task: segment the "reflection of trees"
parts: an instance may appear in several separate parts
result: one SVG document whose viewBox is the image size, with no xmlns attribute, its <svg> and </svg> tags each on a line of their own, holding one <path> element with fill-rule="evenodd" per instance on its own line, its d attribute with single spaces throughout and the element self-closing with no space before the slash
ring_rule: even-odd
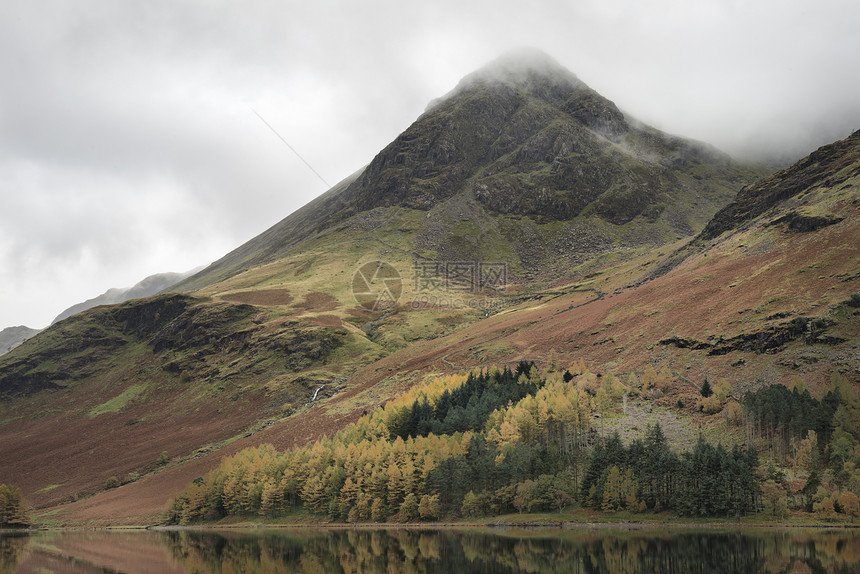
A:
<svg viewBox="0 0 860 574">
<path fill-rule="evenodd" d="M 17 571 L 17 566 L 24 553 L 25 548 L 29 542 L 29 536 L 11 535 L 0 533 L 0 574 L 10 574 Z"/>
<path fill-rule="evenodd" d="M 396 529 L 392 530 L 291 530 L 262 533 L 205 533 L 190 531 L 168 534 L 165 538 L 178 562 L 189 572 L 200 571 L 216 572 L 383 573 L 397 572 L 427 574 L 473 571 L 589 574 L 594 573 L 631 574 L 657 572 L 677 573 L 696 572 L 855 572 L 860 562 L 860 534 L 848 531 L 747 532 L 683 531 L 673 534 L 647 532 L 567 531 L 511 534 L 474 531 Z"/>
</svg>

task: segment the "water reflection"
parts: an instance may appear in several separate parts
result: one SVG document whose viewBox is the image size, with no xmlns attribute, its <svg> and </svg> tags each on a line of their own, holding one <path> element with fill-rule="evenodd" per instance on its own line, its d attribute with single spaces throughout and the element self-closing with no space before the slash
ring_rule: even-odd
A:
<svg viewBox="0 0 860 574">
<path fill-rule="evenodd" d="M 28 540 L 27 536 L 14 533 L 5 533 L 0 530 L 0 574 L 10 574 L 16 571 L 16 567 L 24 553 Z"/>
<path fill-rule="evenodd" d="M 664 572 L 669 573 L 843 573 L 860 571 L 860 534 L 852 530 L 779 530 L 769 529 L 725 531 L 577 530 L 531 531 L 364 529 L 293 529 L 250 531 L 219 531 L 189 530 L 162 532 L 70 532 L 40 533 L 27 537 L 0 537 L 0 573 L 51 571 L 51 561 L 63 560 L 66 572 L 121 571 L 125 572 L 362 573 L 434 573 L 469 572 L 600 573 L 623 574 Z"/>
</svg>

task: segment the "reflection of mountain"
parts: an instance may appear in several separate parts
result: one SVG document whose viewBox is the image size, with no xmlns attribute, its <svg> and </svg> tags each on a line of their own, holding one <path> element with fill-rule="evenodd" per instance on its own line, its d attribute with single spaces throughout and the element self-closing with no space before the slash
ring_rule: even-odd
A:
<svg viewBox="0 0 860 574">
<path fill-rule="evenodd" d="M 25 573 L 45 573 L 86 574 L 127 572 L 131 574 L 138 573 L 183 574 L 195 570 L 187 570 L 171 558 L 163 536 L 144 531 L 114 533 L 102 530 L 31 533 L 11 538 L 5 531 L 0 539 L 0 574 Z"/>
<path fill-rule="evenodd" d="M 52 325 L 61 321 L 66 318 L 91 308 L 101 305 L 112 305 L 135 299 L 147 297 L 157 294 L 187 278 L 197 270 L 183 273 L 168 272 L 149 276 L 130 288 L 112 288 L 97 297 L 85 301 L 72 306 L 61 313 L 53 320 Z"/>
</svg>

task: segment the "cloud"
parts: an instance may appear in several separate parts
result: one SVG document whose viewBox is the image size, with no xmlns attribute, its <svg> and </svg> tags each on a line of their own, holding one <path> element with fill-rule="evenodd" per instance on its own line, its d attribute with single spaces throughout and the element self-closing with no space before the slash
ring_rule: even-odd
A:
<svg viewBox="0 0 860 574">
<path fill-rule="evenodd" d="M 860 127 L 860 79 L 852 72 L 860 46 L 853 30 L 859 7 L 847 0 L 742 2 L 733 0 L 602 0 L 517 2 L 497 1 L 412 3 L 372 0 L 367 2 L 155 1 L 133 4 L 109 1 L 11 0 L 0 6 L 0 255 L 0 327 L 14 323 L 45 325 L 60 309 L 114 286 L 130 285 L 152 272 L 187 269 L 217 258 L 324 191 L 319 181 L 250 110 L 255 109 L 330 183 L 360 168 L 422 113 L 428 102 L 452 89 L 461 77 L 513 47 L 530 44 L 542 49 L 626 111 L 667 131 L 708 141 L 732 153 L 795 157 Z"/>
</svg>

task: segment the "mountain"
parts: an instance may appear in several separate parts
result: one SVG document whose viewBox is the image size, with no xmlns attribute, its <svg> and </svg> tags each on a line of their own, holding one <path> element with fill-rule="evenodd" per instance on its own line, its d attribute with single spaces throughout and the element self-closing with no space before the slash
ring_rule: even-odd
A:
<svg viewBox="0 0 860 574">
<path fill-rule="evenodd" d="M 508 54 L 462 80 L 453 91 L 432 103 L 424 114 L 373 159 L 370 164 L 286 219 L 177 287 L 191 292 L 259 265 L 275 261 L 303 242 L 348 225 L 372 232 L 387 218 L 412 215 L 410 249 L 416 257 L 455 261 L 507 261 L 514 276 L 548 272 L 567 273 L 592 258 L 613 249 L 659 245 L 698 232 L 713 214 L 734 197 L 739 188 L 763 172 L 737 163 L 709 146 L 662 133 L 620 113 L 619 109 L 545 54 L 530 51 Z"/>
<path fill-rule="evenodd" d="M 117 304 L 133 299 L 149 297 L 167 289 L 193 274 L 195 270 L 183 273 L 177 273 L 171 272 L 155 274 L 147 277 L 130 288 L 111 288 L 104 293 L 96 297 L 74 305 L 63 311 L 52 321 L 52 325 L 78 313 L 97 306 Z"/>
<path fill-rule="evenodd" d="M 703 378 L 730 380 L 733 394 L 800 376 L 814 390 L 837 371 L 857 381 L 858 316 L 851 303 L 857 290 L 859 165 L 857 136 L 819 150 L 806 171 L 795 166 L 754 183 L 760 172 L 707 147 L 642 126 L 544 55 L 505 57 L 461 81 L 361 170 L 267 231 L 164 294 L 85 311 L 54 325 L 0 359 L 0 460 L 0 482 L 19 484 L 47 520 L 82 525 L 156 522 L 170 496 L 242 448 L 271 442 L 277 449 L 307 443 L 344 426 L 432 373 L 449 373 L 526 359 L 570 364 L 583 359 L 596 373 L 641 373 L 648 364 L 670 370 L 682 384 L 648 398 L 657 417 L 670 413 L 712 433 L 732 435 L 725 418 L 697 412 L 695 398 Z M 719 234 L 703 231 L 721 220 Z M 765 209 L 742 207 L 763 199 Z M 832 223 L 810 225 L 807 217 Z"/>
<path fill-rule="evenodd" d="M 40 329 L 34 329 L 24 326 L 7 327 L 0 331 L 0 355 L 10 351 L 28 339 L 40 332 Z"/>
<path fill-rule="evenodd" d="M 642 280 L 648 280 L 667 272 L 694 253 L 700 253 L 716 239 L 726 234 L 730 235 L 742 229 L 751 227 L 765 215 L 775 213 L 780 215 L 770 223 L 795 232 L 810 232 L 838 223 L 847 217 L 829 205 L 835 197 L 846 195 L 837 191 L 851 190 L 853 178 L 857 176 L 858 144 L 860 133 L 856 131 L 847 138 L 822 147 L 790 166 L 741 189 L 736 198 L 717 213 L 693 241 L 685 245 L 649 272 Z M 852 201 L 850 191 L 844 201 Z"/>
</svg>

